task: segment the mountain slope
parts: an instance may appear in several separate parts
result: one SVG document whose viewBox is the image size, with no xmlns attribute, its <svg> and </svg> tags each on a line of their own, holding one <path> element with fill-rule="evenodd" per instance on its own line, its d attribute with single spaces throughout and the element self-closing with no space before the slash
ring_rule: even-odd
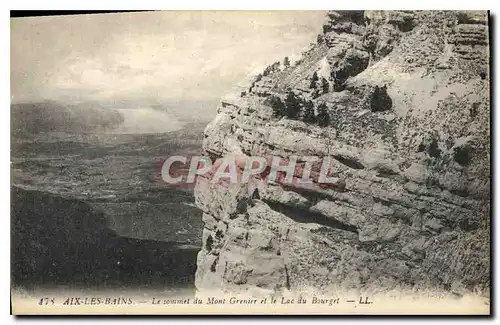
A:
<svg viewBox="0 0 500 325">
<path fill-rule="evenodd" d="M 345 187 L 308 191 L 278 184 L 257 184 L 259 199 L 251 201 L 245 183 L 228 187 L 199 182 L 196 189 L 197 204 L 204 213 L 203 249 L 198 255 L 196 285 L 199 291 L 215 289 L 236 292 L 266 293 L 301 290 L 307 288 L 328 292 L 335 289 L 375 292 L 395 290 L 436 290 L 456 293 L 475 292 L 488 295 L 489 277 L 490 129 L 488 27 L 487 13 L 482 12 L 392 11 L 391 12 L 331 11 L 316 44 L 291 66 L 273 65 L 221 100 L 217 117 L 206 127 L 203 147 L 207 155 L 215 159 L 231 154 L 261 156 L 274 155 L 287 158 L 292 155 L 330 157 L 335 161 L 333 174 L 345 183 Z"/>
<path fill-rule="evenodd" d="M 13 135 L 18 135 L 35 134 L 41 132 L 86 132 L 115 127 L 124 121 L 123 116 L 115 110 L 102 108 L 95 105 L 65 105 L 52 101 L 45 101 L 37 103 L 20 103 L 11 105 L 11 129 Z"/>
</svg>

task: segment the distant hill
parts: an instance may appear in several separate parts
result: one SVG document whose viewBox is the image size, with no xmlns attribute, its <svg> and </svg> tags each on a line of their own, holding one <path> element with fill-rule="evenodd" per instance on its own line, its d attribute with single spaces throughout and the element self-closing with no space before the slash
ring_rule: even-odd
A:
<svg viewBox="0 0 500 325">
<path fill-rule="evenodd" d="M 122 114 L 115 110 L 101 107 L 95 104 L 64 105 L 54 101 L 42 101 L 44 102 L 11 104 L 11 131 L 13 135 L 34 134 L 41 132 L 59 131 L 66 132 L 83 132 L 94 131 L 98 129 L 110 129 L 115 127 L 124 122 Z"/>
</svg>

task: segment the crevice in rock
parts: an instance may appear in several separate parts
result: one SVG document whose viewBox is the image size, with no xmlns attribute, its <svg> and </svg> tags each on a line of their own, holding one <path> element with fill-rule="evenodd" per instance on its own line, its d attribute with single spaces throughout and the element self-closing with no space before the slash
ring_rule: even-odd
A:
<svg viewBox="0 0 500 325">
<path fill-rule="evenodd" d="M 255 189 L 252 194 L 251 197 L 252 200 L 255 200 L 260 199 L 260 195 L 258 189 Z"/>
<path fill-rule="evenodd" d="M 463 218 L 457 222 L 458 227 L 463 230 L 466 231 L 470 231 L 477 230 L 479 227 L 480 226 L 477 220 L 467 219 L 468 218 Z"/>
<path fill-rule="evenodd" d="M 340 92 L 345 90 L 347 86 L 346 85 L 345 83 L 337 84 L 336 82 L 333 86 L 333 91 L 336 92 Z"/>
<path fill-rule="evenodd" d="M 363 169 L 365 168 L 363 164 L 360 163 L 360 162 L 353 158 L 341 156 L 339 155 L 333 155 L 333 159 L 334 158 L 341 163 L 353 169 Z"/>
<path fill-rule="evenodd" d="M 285 281 L 286 289 L 289 290 L 290 288 L 289 274 L 288 271 L 286 264 L 284 264 L 285 277 L 286 277 Z"/>
<path fill-rule="evenodd" d="M 400 31 L 405 33 L 410 31 L 414 29 L 415 25 L 413 21 L 411 20 L 405 20 L 404 22 L 398 25 Z"/>
<path fill-rule="evenodd" d="M 376 170 L 377 172 L 377 176 L 383 178 L 393 179 L 395 175 L 398 175 L 398 173 L 392 170 L 388 169 L 381 168 Z"/>
<path fill-rule="evenodd" d="M 450 193 L 457 195 L 461 197 L 467 198 L 469 195 L 469 193 L 467 189 L 449 189 Z"/>
<path fill-rule="evenodd" d="M 249 234 L 248 230 L 245 234 L 245 242 L 244 244 L 245 248 L 248 248 L 249 244 L 248 243 L 249 238 Z"/>
<path fill-rule="evenodd" d="M 354 226 L 350 225 L 331 218 L 329 218 L 320 213 L 314 212 L 297 207 L 291 207 L 285 204 L 276 202 L 269 201 L 265 200 L 265 203 L 273 210 L 279 212 L 283 214 L 292 220 L 299 223 L 316 223 L 328 227 L 347 231 L 351 232 L 358 233 L 358 228 Z"/>
</svg>

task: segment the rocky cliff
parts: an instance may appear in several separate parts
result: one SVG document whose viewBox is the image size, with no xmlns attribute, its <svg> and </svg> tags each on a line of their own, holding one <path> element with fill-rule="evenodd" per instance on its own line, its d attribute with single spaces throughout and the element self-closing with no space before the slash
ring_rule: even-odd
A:
<svg viewBox="0 0 500 325">
<path fill-rule="evenodd" d="M 273 65 L 221 101 L 216 118 L 206 127 L 203 151 L 214 160 L 234 153 L 250 156 L 273 155 L 286 158 L 291 155 L 329 157 L 335 160 L 333 173 L 344 185 L 338 187 L 303 189 L 278 183 L 257 185 L 258 195 L 252 198 L 246 184 L 223 185 L 198 182 L 195 191 L 197 205 L 203 212 L 203 246 L 197 261 L 196 286 L 199 291 L 210 290 L 256 294 L 278 293 L 312 288 L 319 291 L 344 290 L 375 292 L 432 290 L 450 292 L 460 295 L 471 292 L 487 295 L 490 281 L 490 127 L 488 15 L 484 12 L 425 11 L 340 11 L 328 13 L 323 28 L 316 41 L 297 63 Z"/>
</svg>

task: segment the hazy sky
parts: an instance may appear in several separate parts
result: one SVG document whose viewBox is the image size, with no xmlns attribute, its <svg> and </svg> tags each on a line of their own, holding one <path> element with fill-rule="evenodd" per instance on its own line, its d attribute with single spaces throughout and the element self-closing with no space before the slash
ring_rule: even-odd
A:
<svg viewBox="0 0 500 325">
<path fill-rule="evenodd" d="M 183 100 L 212 100 L 221 97 L 230 87 L 250 74 L 261 71 L 265 66 L 288 55 L 298 55 L 305 47 L 314 42 L 324 20 L 324 12 L 314 11 L 224 12 L 197 11 L 186 12 L 165 11 L 161 12 L 126 13 L 47 17 L 19 18 L 11 19 L 11 97 L 14 102 L 44 99 L 67 100 L 133 100 L 156 101 Z"/>
</svg>

